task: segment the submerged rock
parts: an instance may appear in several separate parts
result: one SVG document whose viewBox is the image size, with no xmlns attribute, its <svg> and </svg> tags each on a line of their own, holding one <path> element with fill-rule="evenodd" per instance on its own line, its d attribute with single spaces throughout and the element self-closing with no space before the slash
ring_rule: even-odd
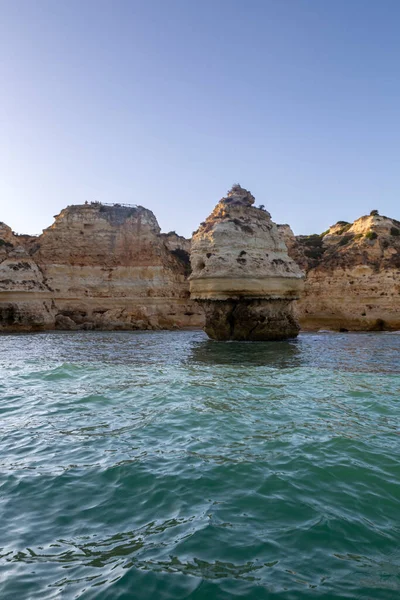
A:
<svg viewBox="0 0 400 600">
<path fill-rule="evenodd" d="M 192 237 L 190 289 L 191 297 L 203 305 L 206 319 L 205 331 L 211 338 L 221 340 L 276 340 L 297 336 L 299 328 L 292 311 L 292 301 L 298 298 L 303 284 L 303 273 L 295 262 L 288 255 L 285 243 L 270 215 L 263 207 L 254 208 L 254 195 L 236 184 L 217 205 L 211 214 Z"/>
</svg>

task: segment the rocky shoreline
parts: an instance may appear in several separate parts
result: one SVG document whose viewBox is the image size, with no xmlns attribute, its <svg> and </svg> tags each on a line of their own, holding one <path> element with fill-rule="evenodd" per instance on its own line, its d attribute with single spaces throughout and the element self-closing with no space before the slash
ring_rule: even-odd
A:
<svg viewBox="0 0 400 600">
<path fill-rule="evenodd" d="M 200 258 L 199 248 L 204 242 L 204 230 L 211 226 L 208 219 L 194 235 L 191 258 L 191 242 L 173 232 L 162 234 L 154 213 L 143 207 L 90 203 L 66 207 L 40 236 L 16 235 L 5 223 L 0 223 L 0 331 L 23 331 L 96 329 L 105 330 L 138 330 L 200 328 L 204 326 L 207 313 L 213 313 L 214 324 L 221 309 L 208 298 L 206 307 L 194 299 L 203 284 L 210 285 L 195 269 L 215 258 Z M 298 300 L 293 301 L 294 313 L 302 330 L 311 331 L 322 329 L 338 331 L 391 331 L 400 329 L 400 221 L 373 212 L 350 223 L 340 221 L 320 235 L 295 236 L 288 225 L 274 225 L 278 236 L 282 263 L 274 263 L 279 278 L 275 284 L 283 281 L 285 267 L 297 273 L 305 272 L 304 288 Z M 247 284 L 260 286 L 264 276 L 244 253 L 229 265 L 231 281 L 241 272 Z M 260 223 L 257 235 L 248 231 L 249 239 L 260 241 L 259 233 L 269 220 L 269 213 L 250 205 L 248 209 L 258 223 L 258 211 L 266 213 Z M 242 243 L 234 216 L 226 240 L 234 240 L 235 251 L 249 253 L 239 247 Z M 257 291 L 258 312 L 262 295 Z M 269 261 L 268 276 L 274 276 Z M 274 300 L 284 301 L 282 292 Z M 212 275 L 215 285 L 218 268 Z M 288 315 L 288 308 L 283 306 L 283 312 Z M 259 259 L 257 248 L 253 257 Z M 244 210 L 238 205 L 235 212 Z"/>
</svg>

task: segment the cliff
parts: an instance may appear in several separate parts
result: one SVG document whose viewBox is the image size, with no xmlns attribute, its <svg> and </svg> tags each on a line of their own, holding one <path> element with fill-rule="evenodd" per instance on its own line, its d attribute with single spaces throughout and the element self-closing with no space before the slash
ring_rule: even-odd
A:
<svg viewBox="0 0 400 600">
<path fill-rule="evenodd" d="M 372 214 L 360 218 L 350 224 L 341 220 L 321 235 L 299 236 L 295 237 L 288 226 L 280 226 L 281 235 L 286 241 L 290 255 L 306 272 L 305 286 L 301 299 L 297 302 L 296 311 L 302 329 L 307 330 L 329 329 L 336 330 L 400 330 L 400 222 L 378 214 Z"/>
<path fill-rule="evenodd" d="M 0 330 L 7 331 L 54 329 L 149 329 L 204 326 L 205 309 L 189 297 L 190 241 L 173 232 L 162 234 L 154 214 L 144 207 L 92 204 L 68 206 L 56 216 L 53 224 L 38 237 L 14 234 L 10 227 L 0 222 Z M 375 214 L 362 217 L 351 223 L 340 221 L 320 235 L 295 236 L 288 225 L 274 225 L 267 211 L 254 207 L 254 197 L 244 189 L 245 196 L 236 198 L 231 194 L 221 201 L 195 234 L 191 257 L 193 272 L 190 283 L 193 297 L 205 301 L 223 301 L 246 297 L 250 299 L 244 314 L 236 307 L 235 320 L 250 323 L 257 318 L 271 318 L 265 303 L 254 303 L 253 299 L 292 299 L 298 295 L 301 284 L 300 268 L 306 272 L 304 289 L 294 311 L 303 330 L 400 330 L 400 221 Z M 222 304 L 215 302 L 209 310 L 218 312 Z M 218 318 L 224 320 L 227 312 L 221 311 Z M 245 313 L 252 305 L 255 314 Z"/>
<path fill-rule="evenodd" d="M 209 336 L 218 339 L 233 339 L 256 340 L 282 339 L 296 335 L 299 329 L 292 315 L 291 302 L 298 297 L 301 289 L 303 276 L 297 264 L 288 256 L 286 245 L 267 211 L 253 206 L 254 198 L 249 191 L 236 184 L 217 205 L 209 217 L 201 225 L 192 238 L 190 287 L 191 297 L 201 302 L 205 310 L 206 322 L 205 330 Z"/>
<path fill-rule="evenodd" d="M 36 238 L 14 235 L 4 223 L 0 227 L 0 327 L 7 330 L 51 329 L 150 329 L 201 326 L 203 317 L 199 308 L 190 300 L 187 281 L 188 261 L 187 244 L 179 245 L 179 239 L 171 240 L 171 236 L 163 236 L 153 212 L 139 206 L 126 207 L 118 205 L 108 206 L 97 203 L 69 206 L 56 216 L 54 223 Z"/>
</svg>

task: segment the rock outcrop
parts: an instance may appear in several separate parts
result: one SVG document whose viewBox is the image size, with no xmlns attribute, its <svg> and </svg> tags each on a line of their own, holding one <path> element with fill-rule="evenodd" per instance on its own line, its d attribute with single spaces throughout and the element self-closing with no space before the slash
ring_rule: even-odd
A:
<svg viewBox="0 0 400 600">
<path fill-rule="evenodd" d="M 266 211 L 255 207 L 253 195 L 240 188 L 234 188 L 216 207 L 194 236 L 192 253 L 189 241 L 173 232 L 162 234 L 153 212 L 139 206 L 104 205 L 97 203 L 69 206 L 56 216 L 54 223 L 39 236 L 18 235 L 0 221 L 0 331 L 22 331 L 54 329 L 161 329 L 202 327 L 207 321 L 206 330 L 211 337 L 227 339 L 276 339 L 297 333 L 297 321 L 303 330 L 400 330 L 400 222 L 374 212 L 351 223 L 340 221 L 320 235 L 295 236 L 288 225 L 275 225 Z M 300 300 L 295 301 L 303 284 L 300 268 L 307 273 Z M 193 273 L 190 281 L 190 251 Z M 193 299 L 189 295 L 189 282 Z"/>
<path fill-rule="evenodd" d="M 287 243 L 289 254 L 306 272 L 304 292 L 296 304 L 295 311 L 303 330 L 329 329 L 339 331 L 400 330 L 400 221 L 379 215 L 374 210 L 371 215 L 361 217 L 352 223 L 340 221 L 320 235 L 300 236 L 295 237 L 288 226 L 279 226 L 280 233 Z"/>
<path fill-rule="evenodd" d="M 254 208 L 254 197 L 246 190 L 236 184 L 217 205 L 211 214 L 195 233 L 192 239 L 191 259 L 192 273 L 189 279 L 191 296 L 203 306 L 206 320 L 205 331 L 211 338 L 221 340 L 277 340 L 296 336 L 300 329 L 292 313 L 292 301 L 297 298 L 302 287 L 303 275 L 296 263 L 288 256 L 286 246 L 268 212 L 262 208 Z"/>
<path fill-rule="evenodd" d="M 179 246 L 179 237 L 163 236 L 153 212 L 139 206 L 104 205 L 99 203 L 68 206 L 55 217 L 55 222 L 38 237 L 15 236 L 5 224 L 0 224 L 0 330 L 65 329 L 163 329 L 201 326 L 203 319 L 200 309 L 189 297 L 187 278 L 189 261 L 187 242 L 183 237 Z"/>
</svg>

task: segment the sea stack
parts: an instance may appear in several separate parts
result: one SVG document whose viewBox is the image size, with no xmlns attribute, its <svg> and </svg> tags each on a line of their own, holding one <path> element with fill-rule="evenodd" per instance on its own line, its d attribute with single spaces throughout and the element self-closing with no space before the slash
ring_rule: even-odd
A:
<svg viewBox="0 0 400 600">
<path fill-rule="evenodd" d="M 190 287 L 191 297 L 203 305 L 206 320 L 205 331 L 210 338 L 218 340 L 238 340 L 259 341 L 280 340 L 297 336 L 300 328 L 293 314 L 293 301 L 297 299 L 302 288 L 304 275 L 296 263 L 288 255 L 286 245 L 270 215 L 262 205 L 258 208 L 254 207 L 254 195 L 237 184 L 222 198 L 206 221 L 202 223 L 192 237 Z"/>
</svg>

